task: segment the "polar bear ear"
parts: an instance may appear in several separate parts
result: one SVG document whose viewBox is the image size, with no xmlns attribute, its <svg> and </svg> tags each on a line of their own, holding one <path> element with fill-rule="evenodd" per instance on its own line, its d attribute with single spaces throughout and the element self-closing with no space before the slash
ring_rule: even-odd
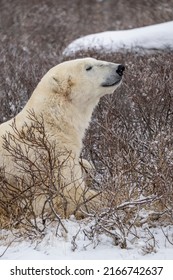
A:
<svg viewBox="0 0 173 280">
<path fill-rule="evenodd" d="M 65 78 L 62 82 L 62 80 L 57 78 L 57 77 L 53 75 L 52 77 L 51 75 L 51 80 L 50 82 L 52 91 L 57 94 L 61 94 L 61 95 L 63 94 L 66 98 L 70 99 L 71 91 L 71 90 L 75 83 L 72 81 L 72 77 L 70 75 L 67 80 Z"/>
<path fill-rule="evenodd" d="M 60 82 L 57 77 L 53 76 L 52 75 L 50 83 L 51 85 L 52 90 L 56 93 L 60 92 L 59 91 L 60 86 Z"/>
</svg>

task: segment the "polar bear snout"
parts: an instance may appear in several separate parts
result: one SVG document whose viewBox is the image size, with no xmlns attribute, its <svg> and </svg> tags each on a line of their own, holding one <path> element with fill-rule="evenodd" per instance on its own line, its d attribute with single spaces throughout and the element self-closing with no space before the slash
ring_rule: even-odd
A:
<svg viewBox="0 0 173 280">
<path fill-rule="evenodd" d="M 111 67 L 111 71 L 109 71 L 109 75 L 107 76 L 105 81 L 102 84 L 103 87 L 110 87 L 118 85 L 121 82 L 124 70 L 125 70 L 125 66 L 120 64 L 117 67 L 117 65 L 113 67 Z"/>
<path fill-rule="evenodd" d="M 120 77 L 121 76 L 122 76 L 125 69 L 125 66 L 120 64 L 117 69 L 116 71 Z"/>
</svg>

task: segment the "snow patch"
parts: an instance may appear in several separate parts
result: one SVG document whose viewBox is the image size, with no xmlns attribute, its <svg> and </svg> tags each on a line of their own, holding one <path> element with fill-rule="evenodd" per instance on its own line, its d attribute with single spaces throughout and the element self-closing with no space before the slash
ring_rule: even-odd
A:
<svg viewBox="0 0 173 280">
<path fill-rule="evenodd" d="M 0 254 L 2 260 L 47 260 L 51 259 L 58 260 L 104 260 L 116 259 L 122 260 L 129 259 L 133 260 L 144 259 L 173 259 L 173 254 L 172 245 L 169 241 L 173 241 L 173 226 L 167 226 L 162 229 L 160 228 L 150 228 L 146 225 L 140 228 L 136 228 L 135 232 L 130 233 L 127 238 L 127 248 L 123 249 L 115 245 L 112 238 L 104 233 L 97 236 L 92 240 L 89 240 L 85 233 L 92 225 L 92 223 L 86 219 L 78 221 L 72 219 L 63 221 L 64 225 L 68 231 L 68 233 L 60 232 L 56 235 L 56 226 L 49 226 L 43 239 L 33 241 L 28 238 L 27 240 L 19 239 L 17 240 L 11 232 L 3 230 L 0 231 L 1 238 L 0 239 Z M 169 237 L 169 240 L 165 237 Z"/>
<path fill-rule="evenodd" d="M 115 52 L 123 49 L 129 50 L 133 48 L 140 50 L 140 49 L 157 50 L 161 50 L 167 48 L 173 48 L 173 21 L 163 23 L 144 27 L 127 30 L 117 31 L 110 31 L 93 34 L 85 36 L 75 40 L 70 44 L 66 48 L 63 53 L 66 56 L 81 50 L 95 49 L 99 51 L 104 49 L 105 52 Z"/>
</svg>

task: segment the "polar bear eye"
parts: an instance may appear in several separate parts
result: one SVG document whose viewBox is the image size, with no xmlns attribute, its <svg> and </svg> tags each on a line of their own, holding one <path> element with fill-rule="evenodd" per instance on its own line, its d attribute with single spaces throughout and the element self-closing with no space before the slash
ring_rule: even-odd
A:
<svg viewBox="0 0 173 280">
<path fill-rule="evenodd" d="M 86 71 L 90 71 L 92 68 L 92 66 L 87 66 L 86 69 Z"/>
</svg>

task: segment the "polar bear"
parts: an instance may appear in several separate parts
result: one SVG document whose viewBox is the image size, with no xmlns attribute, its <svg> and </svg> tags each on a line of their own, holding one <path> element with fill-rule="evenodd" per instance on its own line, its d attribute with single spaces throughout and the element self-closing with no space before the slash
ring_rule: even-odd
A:
<svg viewBox="0 0 173 280">
<path fill-rule="evenodd" d="M 82 141 L 92 116 L 92 112 L 102 96 L 113 93 L 121 83 L 123 74 L 125 68 L 123 65 L 90 58 L 83 58 L 64 62 L 50 69 L 43 77 L 37 86 L 26 105 L 20 113 L 12 119 L 0 125 L 0 154 L 1 160 L 0 165 L 5 167 L 6 174 L 10 174 L 19 176 L 19 168 L 16 164 L 17 160 L 13 156 L 9 156 L 9 150 L 5 148 L 4 141 L 4 135 L 9 135 L 11 140 L 16 131 L 15 139 L 18 138 L 20 147 L 27 150 L 23 145 L 22 140 L 22 133 L 28 133 L 23 131 L 27 129 L 33 125 L 32 117 L 28 117 L 29 112 L 33 111 L 36 118 L 43 116 L 45 133 L 49 142 L 55 144 L 55 153 L 61 170 L 59 174 L 54 172 L 56 179 L 61 181 L 62 193 L 58 192 L 60 197 L 66 200 L 66 207 L 60 207 L 62 216 L 66 217 L 81 210 L 81 205 L 86 205 L 90 201 L 94 201 L 98 194 L 94 191 L 86 188 L 83 176 L 83 171 L 80 162 L 80 155 L 82 148 Z M 43 195 L 35 200 L 36 208 L 40 208 L 44 203 Z M 40 159 L 35 154 L 34 157 L 28 153 L 27 156 L 31 157 L 33 162 Z M 60 198 L 56 198 L 57 205 L 60 205 L 59 200 Z M 87 162 L 82 160 L 86 166 Z M 34 211 L 39 213 L 38 209 Z"/>
</svg>

